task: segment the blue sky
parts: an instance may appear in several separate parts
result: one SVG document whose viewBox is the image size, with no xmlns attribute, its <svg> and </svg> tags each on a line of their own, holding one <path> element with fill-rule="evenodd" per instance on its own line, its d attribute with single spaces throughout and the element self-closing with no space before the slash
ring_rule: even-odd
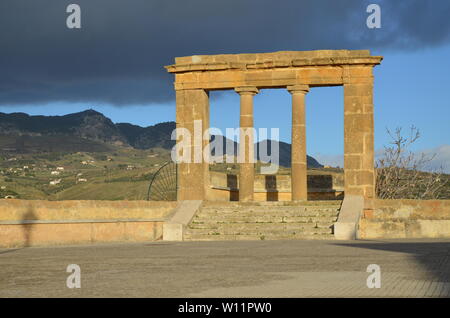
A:
<svg viewBox="0 0 450 318">
<path fill-rule="evenodd" d="M 385 59 L 380 66 L 375 67 L 375 149 L 380 151 L 389 141 L 385 128 L 403 127 L 406 132 L 411 125 L 417 126 L 423 134 L 412 150 L 438 153 L 450 172 L 450 18 L 450 2 L 446 0 L 344 0 L 232 0 L 222 1 L 200 0 L 129 0 L 125 6 L 123 0 L 76 0 L 81 9 L 81 28 L 71 29 L 66 24 L 68 0 L 0 1 L 0 111 L 50 115 L 61 115 L 92 108 L 103 113 L 115 122 L 128 122 L 143 126 L 175 120 L 174 93 L 171 84 L 173 77 L 162 67 L 173 63 L 174 57 L 206 54 L 253 53 L 286 50 L 339 49 L 371 49 L 373 55 L 383 55 Z M 312 88 L 307 97 L 307 152 L 323 163 L 335 165 L 342 161 L 343 145 L 343 87 Z M 280 128 L 281 141 L 290 142 L 291 98 L 286 90 L 263 90 L 255 98 L 255 124 L 257 128 Z M 211 93 L 211 125 L 222 129 L 239 126 L 239 97 L 235 92 L 217 93 Z M 371 17 L 366 6 L 374 3 L 379 5 L 380 28 L 369 28 L 366 20 Z"/>
<path fill-rule="evenodd" d="M 427 49 L 397 52 L 371 51 L 372 55 L 384 55 L 384 61 L 374 69 L 375 82 L 374 91 L 375 117 L 375 148 L 380 149 L 390 141 L 384 129 L 402 127 L 406 131 L 413 124 L 420 129 L 422 135 L 412 150 L 428 150 L 450 144 L 450 45 Z M 338 87 L 311 88 L 307 96 L 307 144 L 308 154 L 319 156 L 324 160 L 343 153 L 343 87 Z M 0 106 L 0 112 L 25 112 L 31 114 L 60 115 L 92 108 L 103 113 L 115 122 L 129 122 L 137 125 L 146 126 L 165 121 L 172 121 L 175 117 L 175 101 L 169 103 L 145 105 L 134 105 L 125 107 L 91 103 L 60 103 L 25 105 Z M 289 93 L 281 88 L 272 90 L 261 90 L 254 100 L 255 127 L 271 128 L 276 127 L 280 129 L 280 140 L 290 143 L 291 111 L 291 98 Z M 239 96 L 231 90 L 223 93 L 215 92 L 211 93 L 211 126 L 217 127 L 224 131 L 228 127 L 237 127 L 239 123 Z"/>
</svg>

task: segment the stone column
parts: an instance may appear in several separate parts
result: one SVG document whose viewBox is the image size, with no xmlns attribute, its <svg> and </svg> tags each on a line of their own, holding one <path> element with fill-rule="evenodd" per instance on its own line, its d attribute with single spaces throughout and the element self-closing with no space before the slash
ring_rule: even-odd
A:
<svg viewBox="0 0 450 318">
<path fill-rule="evenodd" d="M 203 150 L 205 143 L 202 139 L 203 133 L 209 126 L 209 93 L 202 89 L 194 89 L 190 90 L 176 90 L 176 128 L 183 128 L 189 132 L 190 136 L 189 140 L 183 140 L 180 135 L 182 132 L 178 130 L 177 139 L 177 143 L 183 142 L 190 147 L 184 147 L 190 153 L 188 162 L 183 162 L 178 164 L 178 185 L 177 200 L 205 200 L 209 189 L 209 163 L 204 159 Z"/>
<path fill-rule="evenodd" d="M 309 89 L 309 85 L 295 85 L 286 87 L 292 96 L 292 115 L 291 158 L 291 189 L 292 201 L 307 200 L 307 163 L 306 142 L 305 109 L 305 96 Z"/>
<path fill-rule="evenodd" d="M 345 195 L 360 195 L 368 199 L 375 196 L 374 150 L 373 84 L 372 66 L 347 66 L 344 70 L 344 171 Z"/>
<path fill-rule="evenodd" d="M 240 136 L 239 155 L 240 163 L 239 186 L 239 201 L 253 201 L 254 197 L 254 135 L 253 112 L 253 96 L 258 93 L 258 89 L 255 87 L 239 87 L 234 90 L 240 94 Z"/>
</svg>

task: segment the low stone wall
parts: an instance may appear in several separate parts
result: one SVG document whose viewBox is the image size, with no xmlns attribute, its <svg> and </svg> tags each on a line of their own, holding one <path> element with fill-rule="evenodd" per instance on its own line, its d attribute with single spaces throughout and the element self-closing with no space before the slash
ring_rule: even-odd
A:
<svg viewBox="0 0 450 318">
<path fill-rule="evenodd" d="M 362 239 L 401 238 L 450 238 L 450 200 L 389 200 L 375 199 L 366 201 L 364 211 L 359 223 L 358 237 Z"/>
<path fill-rule="evenodd" d="M 291 201 L 291 179 L 290 175 L 255 175 L 254 186 L 254 201 Z M 331 174 L 308 175 L 308 200 L 330 200 L 343 199 L 344 192 L 343 185 L 343 174 L 329 173 Z M 238 176 L 231 174 L 210 171 L 210 180 L 211 188 L 207 196 L 209 201 L 237 201 L 239 198 L 239 191 Z"/>
<path fill-rule="evenodd" d="M 239 190 L 232 190 L 228 188 L 212 187 L 208 194 L 208 201 L 239 201 Z M 271 191 L 267 191 L 262 190 L 254 192 L 254 201 L 291 201 L 291 192 Z M 344 197 L 344 191 L 318 191 L 314 192 L 308 191 L 308 200 L 342 200 Z"/>
<path fill-rule="evenodd" d="M 163 223 L 175 208 L 178 202 L 132 201 L 85 201 L 77 200 L 71 201 L 9 200 L 0 200 L 0 247 L 10 247 L 71 244 L 84 244 L 94 242 L 150 241 L 161 239 Z"/>
</svg>

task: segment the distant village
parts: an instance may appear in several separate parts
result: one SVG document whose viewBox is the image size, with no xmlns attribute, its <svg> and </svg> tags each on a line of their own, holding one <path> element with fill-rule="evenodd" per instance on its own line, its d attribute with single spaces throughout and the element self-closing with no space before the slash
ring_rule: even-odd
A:
<svg viewBox="0 0 450 318">
<path fill-rule="evenodd" d="M 55 187 L 63 184 L 69 177 L 72 184 L 74 179 L 76 184 L 83 183 L 87 183 L 91 180 L 85 174 L 93 169 L 101 170 L 113 169 L 130 171 L 136 169 L 145 168 L 141 165 L 121 163 L 114 165 L 110 164 L 109 167 L 102 164 L 114 161 L 113 157 L 107 156 L 98 161 L 91 159 L 81 160 L 77 162 L 66 165 L 57 165 L 41 162 L 38 160 L 32 160 L 28 157 L 24 158 L 20 156 L 15 156 L 7 158 L 3 158 L 4 165 L 0 160 L 0 174 L 3 178 L 3 180 L 0 179 L 0 198 L 9 199 L 13 199 L 17 196 L 13 192 L 13 178 L 22 178 L 39 176 L 40 180 L 46 180 L 48 187 Z M 146 156 L 150 158 L 158 158 L 158 153 Z M 159 167 L 161 163 L 154 163 L 150 165 L 155 168 Z M 28 162 L 33 161 L 36 163 L 29 163 L 25 165 L 21 164 L 25 160 Z M 77 153 L 77 155 L 86 155 L 83 153 Z"/>
</svg>

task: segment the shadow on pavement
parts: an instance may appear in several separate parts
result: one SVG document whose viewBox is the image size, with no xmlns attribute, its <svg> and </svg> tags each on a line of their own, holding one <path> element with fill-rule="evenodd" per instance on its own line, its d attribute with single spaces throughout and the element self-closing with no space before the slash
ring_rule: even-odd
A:
<svg viewBox="0 0 450 318">
<path fill-rule="evenodd" d="M 27 210 L 25 214 L 23 216 L 22 224 L 24 235 L 24 247 L 28 247 L 32 245 L 32 233 L 33 223 L 27 223 L 27 221 L 32 221 L 37 220 L 37 217 L 34 211 L 34 207 L 30 205 Z"/>
<path fill-rule="evenodd" d="M 450 242 L 417 242 L 393 241 L 389 242 L 377 241 L 358 241 L 358 243 L 333 243 L 333 245 L 344 246 L 367 249 L 377 250 L 410 254 L 425 271 L 434 277 L 435 281 L 447 283 L 450 285 Z M 446 293 L 450 295 L 450 287 L 447 287 Z"/>
<path fill-rule="evenodd" d="M 14 252 L 20 250 L 24 248 L 17 248 L 15 249 L 9 249 L 4 251 L 0 251 L 0 255 L 3 254 Z"/>
</svg>

